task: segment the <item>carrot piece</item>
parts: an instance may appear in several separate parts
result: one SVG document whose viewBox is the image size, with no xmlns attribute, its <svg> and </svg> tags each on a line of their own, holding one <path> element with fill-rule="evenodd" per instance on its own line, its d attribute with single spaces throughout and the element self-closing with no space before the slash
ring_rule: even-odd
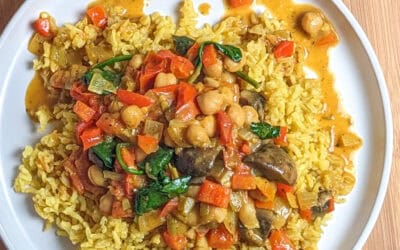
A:
<svg viewBox="0 0 400 250">
<path fill-rule="evenodd" d="M 205 180 L 201 186 L 200 190 L 197 195 L 197 199 L 198 201 L 213 205 L 218 207 L 227 208 L 229 204 L 231 190 L 219 184 L 212 182 L 208 180 Z"/>
<path fill-rule="evenodd" d="M 249 155 L 251 153 L 251 149 L 248 142 L 244 142 L 240 147 L 240 152 L 241 152 L 246 155 Z"/>
<path fill-rule="evenodd" d="M 166 229 L 163 233 L 163 237 L 166 244 L 173 250 L 181 250 L 185 248 L 187 243 L 187 238 L 183 235 L 171 235 Z"/>
<path fill-rule="evenodd" d="M 256 187 L 256 180 L 254 176 L 250 174 L 234 174 L 231 179 L 231 185 L 232 189 L 249 190 L 255 189 Z"/>
<path fill-rule="evenodd" d="M 193 44 L 189 49 L 186 54 L 187 58 L 191 61 L 194 61 L 197 56 L 198 56 L 199 52 L 200 44 L 196 42 L 196 43 Z"/>
<path fill-rule="evenodd" d="M 331 198 L 329 201 L 328 205 L 328 209 L 327 212 L 331 212 L 335 210 L 334 199 L 335 198 Z"/>
<path fill-rule="evenodd" d="M 274 201 L 264 201 L 254 200 L 254 204 L 256 208 L 265 209 L 272 209 L 274 205 Z"/>
<path fill-rule="evenodd" d="M 188 121 L 194 119 L 200 112 L 194 101 L 190 101 L 188 102 L 180 107 L 180 108 L 176 110 L 175 117 L 177 119 L 184 121 Z"/>
<path fill-rule="evenodd" d="M 138 75 L 137 79 L 138 83 L 139 81 L 140 93 L 144 93 L 148 90 L 151 89 L 153 84 L 154 80 L 158 73 L 162 72 L 166 72 L 168 67 L 167 52 L 165 53 L 156 54 L 152 52 L 147 54 L 146 59 L 145 57 L 144 65 Z"/>
<path fill-rule="evenodd" d="M 34 23 L 34 27 L 35 31 L 41 35 L 41 36 L 45 37 L 49 37 L 51 36 L 50 25 L 50 20 L 47 18 L 38 18 Z"/>
<path fill-rule="evenodd" d="M 103 7 L 101 6 L 94 6 L 88 9 L 87 9 L 86 13 L 89 17 L 93 24 L 98 27 L 104 29 L 107 24 L 107 18 L 106 13 Z"/>
<path fill-rule="evenodd" d="M 232 132 L 233 130 L 233 123 L 229 116 L 224 112 L 223 111 L 219 111 L 217 114 L 217 123 L 219 134 L 219 139 L 221 144 L 224 145 L 231 145 L 233 142 Z"/>
<path fill-rule="evenodd" d="M 134 167 L 135 165 L 135 156 L 134 152 L 133 152 L 127 147 L 121 147 L 121 155 L 124 162 L 128 167 Z"/>
<path fill-rule="evenodd" d="M 208 243 L 209 247 L 213 248 L 222 249 L 229 249 L 234 243 L 234 236 L 225 228 L 224 224 L 220 224 L 218 227 L 209 231 L 206 236 Z"/>
<path fill-rule="evenodd" d="M 177 110 L 185 104 L 189 102 L 194 100 L 197 94 L 197 91 L 195 87 L 191 84 L 185 82 L 181 82 L 178 84 L 177 93 L 177 101 L 176 108 Z"/>
<path fill-rule="evenodd" d="M 272 249 L 273 250 L 294 250 L 295 248 L 292 243 L 289 239 L 284 231 L 280 230 L 272 230 L 271 235 L 270 233 L 269 239 Z"/>
<path fill-rule="evenodd" d="M 282 146 L 286 146 L 287 144 L 287 127 L 281 126 L 280 129 L 279 136 L 273 139 L 274 143 L 274 144 Z"/>
<path fill-rule="evenodd" d="M 170 70 L 178 79 L 185 79 L 187 78 L 192 74 L 194 70 L 194 66 L 191 61 L 184 57 L 178 56 L 176 56 L 172 58 L 171 57 Z"/>
<path fill-rule="evenodd" d="M 282 183 L 277 183 L 277 193 L 276 193 L 279 197 L 284 198 L 286 198 L 286 193 L 292 192 L 294 188 L 292 187 L 294 186 L 290 186 Z"/>
<path fill-rule="evenodd" d="M 253 1 L 254 0 L 230 0 L 228 1 L 230 6 L 234 8 L 246 6 L 250 5 Z"/>
<path fill-rule="evenodd" d="M 143 150 L 146 154 L 149 154 L 154 152 L 157 151 L 158 147 L 158 140 L 152 136 L 144 135 L 138 135 L 137 139 L 138 147 Z"/>
<path fill-rule="evenodd" d="M 292 41 L 281 41 L 274 49 L 273 53 L 274 53 L 275 58 L 280 59 L 278 58 L 283 58 L 292 56 L 294 51 L 294 42 Z"/>
<path fill-rule="evenodd" d="M 78 116 L 79 118 L 85 122 L 89 122 L 93 118 L 96 113 L 96 111 L 81 101 L 78 100 L 74 105 L 73 110 Z"/>
<path fill-rule="evenodd" d="M 267 179 L 260 177 L 256 177 L 256 180 L 255 180 L 257 188 L 261 193 L 263 195 L 267 198 L 268 201 L 274 201 L 277 189 L 275 185 L 271 181 L 270 183 Z"/>
<path fill-rule="evenodd" d="M 125 104 L 130 105 L 135 105 L 139 107 L 146 107 L 152 105 L 154 102 L 154 100 L 147 96 L 143 95 L 133 92 L 127 90 L 123 90 L 121 89 L 117 91 L 117 94 L 118 100 Z"/>
<path fill-rule="evenodd" d="M 308 209 L 299 210 L 299 212 L 300 216 L 308 222 L 310 222 L 308 223 L 312 222 L 312 211 L 310 208 Z"/>
<path fill-rule="evenodd" d="M 238 165 L 234 168 L 235 175 L 236 174 L 250 174 L 250 167 L 244 164 L 240 164 Z"/>
<path fill-rule="evenodd" d="M 171 212 L 177 208 L 179 203 L 178 198 L 176 197 L 170 200 L 164 205 L 159 214 L 159 216 L 160 218 L 165 217 Z"/>
<path fill-rule="evenodd" d="M 85 151 L 91 147 L 96 145 L 103 141 L 103 137 L 101 129 L 97 127 L 90 127 L 86 129 L 85 129 L 80 136 L 83 146 L 83 148 Z"/>
<path fill-rule="evenodd" d="M 203 51 L 202 62 L 204 66 L 204 67 L 208 67 L 217 63 L 217 52 L 214 46 L 215 45 L 210 44 L 206 46 L 205 46 Z"/>
<path fill-rule="evenodd" d="M 326 45 L 330 46 L 336 44 L 338 42 L 338 38 L 335 32 L 331 31 L 333 32 L 331 32 L 325 36 L 321 38 L 315 42 L 315 46 L 326 46 Z"/>
<path fill-rule="evenodd" d="M 172 84 L 174 85 L 169 85 L 165 86 L 152 89 L 153 92 L 158 93 L 175 93 L 177 90 L 179 85 L 177 84 Z"/>
</svg>

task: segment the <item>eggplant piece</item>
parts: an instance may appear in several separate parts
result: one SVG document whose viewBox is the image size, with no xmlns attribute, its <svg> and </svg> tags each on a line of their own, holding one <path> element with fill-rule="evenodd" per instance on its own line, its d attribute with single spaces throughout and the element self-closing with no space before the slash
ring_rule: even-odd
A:
<svg viewBox="0 0 400 250">
<path fill-rule="evenodd" d="M 212 148 L 208 148 L 204 149 L 200 148 L 184 148 L 177 156 L 176 163 L 176 167 L 180 172 L 181 174 L 185 175 L 189 175 L 193 177 L 201 177 L 205 176 L 209 173 L 212 168 L 217 157 L 221 151 L 221 147 L 216 147 Z"/>
<path fill-rule="evenodd" d="M 254 229 L 247 229 L 240 221 L 239 224 L 239 234 L 241 241 L 243 241 L 251 245 L 260 247 L 263 246 L 270 232 L 274 214 L 272 211 L 263 209 L 256 209 L 256 215 L 260 225 L 260 228 Z"/>
<path fill-rule="evenodd" d="M 327 213 L 329 208 L 329 203 L 330 201 L 333 197 L 331 192 L 326 190 L 325 190 L 318 192 L 318 203 L 317 205 L 312 207 L 311 209 L 314 216 L 323 215 Z"/>
<path fill-rule="evenodd" d="M 260 120 L 262 121 L 264 120 L 266 99 L 260 93 L 253 91 L 247 90 L 243 90 L 242 92 L 241 90 L 239 102 L 241 106 L 248 105 L 253 107 L 258 113 Z"/>
<path fill-rule="evenodd" d="M 97 166 L 101 169 L 108 169 L 105 166 L 105 165 L 101 159 L 95 154 L 92 148 L 91 147 L 88 151 L 88 159 Z"/>
<path fill-rule="evenodd" d="M 281 148 L 273 144 L 266 144 L 262 146 L 257 151 L 249 155 L 244 158 L 243 162 L 259 171 L 261 175 L 271 181 L 275 181 L 289 185 L 295 184 L 297 177 L 297 171 L 295 166 L 289 155 Z"/>
</svg>

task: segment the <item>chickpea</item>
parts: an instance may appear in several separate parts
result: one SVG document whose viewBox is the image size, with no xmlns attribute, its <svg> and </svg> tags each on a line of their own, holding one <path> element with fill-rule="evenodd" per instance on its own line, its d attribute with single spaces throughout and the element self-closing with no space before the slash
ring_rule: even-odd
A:
<svg viewBox="0 0 400 250">
<path fill-rule="evenodd" d="M 133 67 L 135 69 L 139 69 L 143 63 L 144 59 L 144 56 L 141 54 L 137 54 L 132 57 L 132 58 L 129 62 L 129 66 Z"/>
<path fill-rule="evenodd" d="M 322 18 L 321 14 L 320 14 L 316 12 L 306 12 L 303 16 L 301 22 L 302 27 L 304 31 L 308 33 L 309 35 L 313 37 L 316 36 L 323 26 L 324 22 L 323 18 Z"/>
<path fill-rule="evenodd" d="M 247 125 L 251 125 L 249 124 L 259 122 L 259 117 L 257 112 L 253 107 L 246 105 L 247 106 L 243 106 L 242 108 L 245 114 L 245 119 L 244 123 Z"/>
<path fill-rule="evenodd" d="M 210 66 L 202 68 L 206 76 L 216 79 L 220 79 L 222 74 L 223 69 L 223 65 L 222 61 L 218 59 L 216 63 Z"/>
<path fill-rule="evenodd" d="M 242 127 L 246 119 L 246 115 L 244 111 L 240 105 L 236 104 L 232 104 L 229 108 L 227 112 L 228 115 L 231 119 L 239 128 Z"/>
<path fill-rule="evenodd" d="M 160 72 L 155 79 L 154 86 L 156 88 L 170 85 L 177 84 L 177 79 L 174 74 L 170 73 L 166 73 Z"/>
<path fill-rule="evenodd" d="M 217 90 L 213 90 L 202 94 L 197 97 L 197 102 L 202 113 L 206 115 L 211 115 L 215 114 L 219 111 L 221 110 L 223 103 L 223 97 Z"/>
<path fill-rule="evenodd" d="M 226 105 L 230 105 L 230 104 L 234 103 L 235 98 L 235 94 L 232 88 L 224 86 L 225 87 L 221 87 L 219 90 L 222 96 L 224 104 Z"/>
<path fill-rule="evenodd" d="M 236 72 L 242 69 L 246 62 L 246 57 L 244 51 L 241 49 L 240 49 L 242 53 L 242 58 L 239 62 L 235 62 L 230 58 L 226 56 L 225 55 L 224 62 L 224 68 L 229 72 Z"/>
<path fill-rule="evenodd" d="M 210 137 L 214 137 L 216 134 L 216 129 L 217 125 L 216 124 L 216 120 L 214 116 L 213 115 L 209 115 L 205 117 L 200 121 L 200 125 L 206 130 L 208 136 Z"/>
<path fill-rule="evenodd" d="M 233 74 L 229 72 L 225 71 L 222 74 L 222 78 L 220 79 L 224 82 L 230 83 L 232 84 L 236 82 L 236 76 Z"/>
<path fill-rule="evenodd" d="M 201 125 L 195 124 L 193 124 L 189 126 L 186 131 L 186 138 L 189 143 L 195 146 L 200 147 L 205 147 L 210 144 L 210 140 L 207 134 L 207 132 L 205 128 L 204 129 Z"/>
<path fill-rule="evenodd" d="M 136 128 L 144 118 L 144 116 L 143 112 L 138 106 L 134 105 L 131 105 L 124 108 L 121 113 L 121 117 L 125 124 L 130 127 L 132 128 Z"/>
<path fill-rule="evenodd" d="M 210 77 L 205 77 L 204 80 L 205 85 L 210 87 L 217 88 L 220 86 L 220 81 L 214 79 Z"/>
</svg>

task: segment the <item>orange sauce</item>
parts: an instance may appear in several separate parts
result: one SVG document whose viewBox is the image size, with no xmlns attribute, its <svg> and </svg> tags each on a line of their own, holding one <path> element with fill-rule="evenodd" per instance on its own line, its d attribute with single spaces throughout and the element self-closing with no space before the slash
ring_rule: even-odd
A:
<svg viewBox="0 0 400 250">
<path fill-rule="evenodd" d="M 126 9 L 126 15 L 129 17 L 139 17 L 143 14 L 144 0 L 98 0 L 93 2 L 88 6 L 99 5 L 100 5 L 107 9 L 108 8 L 115 6 L 120 6 Z"/>
<path fill-rule="evenodd" d="M 198 8 L 199 12 L 203 15 L 208 15 L 210 11 L 211 7 L 210 4 L 206 3 L 201 3 L 203 4 L 200 4 Z"/>
<path fill-rule="evenodd" d="M 35 112 L 39 109 L 40 106 L 46 106 L 50 108 L 55 104 L 56 100 L 55 98 L 51 97 L 50 93 L 49 92 L 45 87 L 42 78 L 38 72 L 36 72 L 27 89 L 25 97 L 25 103 L 26 111 L 32 118 L 36 118 L 34 116 Z"/>
</svg>

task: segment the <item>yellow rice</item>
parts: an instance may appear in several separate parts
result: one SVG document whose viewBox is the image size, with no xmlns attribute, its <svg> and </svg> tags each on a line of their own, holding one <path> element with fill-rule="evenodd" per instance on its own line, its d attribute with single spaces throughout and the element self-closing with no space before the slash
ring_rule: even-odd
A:
<svg viewBox="0 0 400 250">
<path fill-rule="evenodd" d="M 200 41 L 211 40 L 239 46 L 245 50 L 250 77 L 262 82 L 262 90 L 268 98 L 267 121 L 275 125 L 283 125 L 289 127 L 288 142 L 288 152 L 297 165 L 298 177 L 296 192 L 305 191 L 318 193 L 319 188 L 332 190 L 338 195 L 345 195 L 351 190 L 354 177 L 350 170 L 352 166 L 346 166 L 344 162 L 328 152 L 330 141 L 329 131 L 321 127 L 319 120 L 323 109 L 321 88 L 318 81 L 305 79 L 301 62 L 292 69 L 293 61 L 277 61 L 266 49 L 263 36 L 273 31 L 285 29 L 285 24 L 270 17 L 269 13 L 260 14 L 260 23 L 247 25 L 238 17 L 229 17 L 213 27 L 207 25 L 199 29 L 195 28 L 197 15 L 190 0 L 185 0 L 180 10 L 181 16 L 177 26 L 170 17 L 165 17 L 156 13 L 149 16 L 144 16 L 134 22 L 120 15 L 122 9 L 118 7 L 108 10 L 110 17 L 108 26 L 103 32 L 91 25 L 85 17 L 74 25 L 66 24 L 54 41 L 63 44 L 65 49 L 79 49 L 91 44 L 100 37 L 110 45 L 114 55 L 141 53 L 149 51 L 173 48 L 173 43 L 171 38 L 173 34 L 190 36 Z M 139 231 L 135 222 L 131 223 L 118 219 L 102 216 L 97 207 L 90 199 L 80 195 L 72 188 L 68 177 L 62 166 L 63 160 L 78 147 L 75 143 L 74 128 L 77 118 L 69 105 L 56 105 L 52 111 L 41 108 L 36 114 L 42 128 L 51 120 L 57 120 L 62 123 L 57 129 L 46 135 L 34 146 L 27 146 L 22 154 L 22 160 L 14 186 L 15 191 L 31 194 L 36 212 L 45 220 L 45 230 L 55 224 L 59 235 L 67 237 L 81 249 L 162 249 L 166 246 L 159 234 L 154 235 L 150 240 L 144 240 L 145 235 Z M 329 215 L 317 219 L 311 224 L 300 218 L 297 212 L 293 211 L 288 219 L 287 234 L 297 248 L 308 249 L 315 249 L 322 233 L 322 227 Z M 61 67 L 51 54 L 53 44 L 45 42 L 43 46 L 44 54 L 34 61 L 34 69 L 54 72 Z M 290 78 L 290 86 L 285 81 L 285 76 Z M 249 34 L 255 39 L 250 40 L 245 37 Z M 187 247 L 195 247 L 194 240 Z M 241 249 L 251 249 L 242 244 Z M 294 197 L 293 207 L 298 206 Z"/>
</svg>

